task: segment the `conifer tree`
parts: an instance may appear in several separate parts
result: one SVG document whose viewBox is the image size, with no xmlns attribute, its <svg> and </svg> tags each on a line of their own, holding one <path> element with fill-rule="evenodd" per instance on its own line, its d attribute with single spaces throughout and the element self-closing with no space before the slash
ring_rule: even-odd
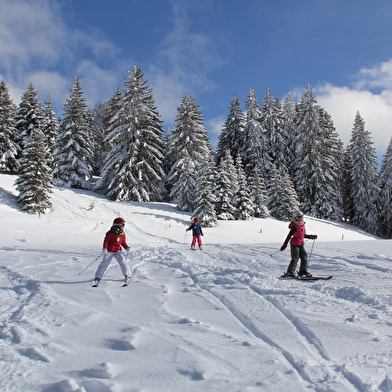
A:
<svg viewBox="0 0 392 392">
<path fill-rule="evenodd" d="M 341 194 L 339 178 L 341 178 L 341 167 L 342 149 L 341 144 L 338 140 L 331 120 L 326 111 L 318 106 L 312 90 L 309 85 L 297 106 L 298 113 L 297 118 L 296 155 L 294 163 L 295 171 L 293 180 L 301 203 L 301 210 L 305 213 L 320 218 L 337 220 L 341 218 Z"/>
<path fill-rule="evenodd" d="M 217 173 L 215 177 L 215 189 L 214 193 L 216 197 L 216 203 L 215 203 L 218 219 L 223 220 L 235 220 L 235 209 L 232 203 L 235 190 L 237 186 L 237 175 L 235 165 L 229 149 L 228 149 L 225 156 L 222 157 L 217 168 Z"/>
<path fill-rule="evenodd" d="M 16 112 L 16 106 L 12 101 L 10 97 L 8 88 L 4 81 L 0 81 L 0 86 L 0 171 L 9 172 L 16 172 L 18 165 L 16 158 L 18 154 L 18 145 L 14 142 L 16 129 L 14 127 L 14 119 Z"/>
<path fill-rule="evenodd" d="M 236 158 L 237 180 L 237 186 L 234 195 L 233 200 L 233 204 L 235 208 L 235 218 L 238 220 L 247 220 L 251 218 L 254 214 L 254 206 L 249 193 L 248 186 L 244 170 L 243 171 L 242 160 L 240 156 Z"/>
<path fill-rule="evenodd" d="M 110 144 L 110 150 L 106 156 L 102 171 L 102 177 L 96 187 L 103 190 L 111 200 L 146 202 L 153 200 L 159 200 L 163 192 L 163 186 L 165 174 L 163 170 L 164 144 L 162 121 L 155 105 L 152 90 L 144 79 L 143 71 L 140 67 L 134 66 L 133 70 L 129 72 L 124 83 L 125 88 L 121 102 L 117 102 L 120 107 L 116 114 L 112 117 L 110 131 L 106 138 L 105 142 Z"/>
<path fill-rule="evenodd" d="M 383 158 L 380 173 L 380 234 L 385 238 L 392 238 L 392 138 L 385 153 Z"/>
<path fill-rule="evenodd" d="M 53 205 L 50 201 L 49 194 L 52 190 L 52 184 L 51 186 L 52 177 L 50 173 L 51 170 L 48 164 L 49 158 L 49 151 L 46 145 L 47 141 L 38 124 L 33 130 L 30 126 L 30 135 L 28 140 L 24 140 L 25 147 L 20 160 L 20 166 L 18 178 L 15 182 L 16 188 L 19 193 L 17 199 L 23 211 L 33 214 L 43 214 Z"/>
<path fill-rule="evenodd" d="M 257 164 L 262 171 L 262 176 L 267 179 L 268 177 L 271 166 L 271 159 L 268 152 L 268 147 L 265 132 L 261 124 L 261 112 L 258 104 L 256 95 L 254 90 L 251 88 L 246 101 L 246 107 L 247 111 L 246 116 L 246 121 L 244 131 L 244 145 L 241 154 L 242 161 L 244 166 L 244 170 L 247 176 L 254 172 L 255 167 Z"/>
<path fill-rule="evenodd" d="M 283 115 L 282 108 L 278 99 L 272 96 L 270 89 L 268 87 L 267 89 L 261 109 L 261 115 L 260 120 L 262 127 L 265 131 L 265 134 L 268 151 L 272 162 L 276 167 L 284 171 L 287 171 L 286 154 L 286 140 L 283 133 Z"/>
<path fill-rule="evenodd" d="M 116 114 L 119 113 L 122 106 L 123 95 L 120 88 L 116 88 L 111 98 L 107 102 L 96 104 L 93 110 L 93 114 L 97 141 L 94 153 L 94 159 L 97 164 L 97 174 L 100 175 L 107 155 L 110 151 L 111 147 L 109 142 L 105 141 L 106 138 L 116 125 Z"/>
<path fill-rule="evenodd" d="M 261 218 L 266 218 L 268 215 L 268 209 L 266 206 L 267 197 L 266 194 L 266 190 L 264 180 L 261 175 L 261 171 L 257 165 L 254 170 L 249 179 L 250 197 L 253 203 L 254 207 L 254 217 Z"/>
<path fill-rule="evenodd" d="M 59 125 L 58 136 L 54 147 L 53 164 L 54 168 L 53 173 L 54 181 L 55 185 L 74 188 L 86 189 L 90 189 L 89 181 L 92 176 L 92 158 L 93 154 L 91 146 L 92 144 L 90 137 L 91 133 L 91 124 L 87 117 L 88 106 L 78 78 L 79 77 L 75 77 L 69 96 L 63 106 L 63 115 Z"/>
<path fill-rule="evenodd" d="M 209 162 L 199 163 L 197 167 L 197 177 L 198 177 L 195 196 L 195 206 L 193 212 L 193 217 L 199 217 L 203 227 L 212 227 L 216 226 L 217 218 L 215 210 L 215 206 L 216 198 L 212 190 L 213 186 L 213 175 L 212 171 L 213 167 L 212 157 Z"/>
<path fill-rule="evenodd" d="M 320 192 L 312 207 L 312 215 L 319 218 L 337 221 L 342 220 L 343 213 L 342 206 L 343 205 L 341 180 L 342 176 L 342 165 L 344 153 L 343 150 L 343 145 L 336 132 L 331 117 L 323 108 L 319 107 L 319 122 L 321 131 L 320 150 L 320 154 L 322 158 L 321 163 L 323 174 L 320 178 Z"/>
<path fill-rule="evenodd" d="M 177 208 L 182 211 L 193 211 L 196 206 L 195 198 L 196 192 L 196 168 L 195 161 L 191 159 L 186 150 L 183 157 L 177 164 L 181 169 L 179 172 L 179 176 L 173 186 L 171 190 L 170 197 L 173 203 L 175 203 Z M 177 171 L 173 171 L 173 174 L 177 176 Z M 172 180 L 169 176 L 168 181 Z"/>
<path fill-rule="evenodd" d="M 287 93 L 284 101 L 282 107 L 283 124 L 282 125 L 283 134 L 286 142 L 285 145 L 286 150 L 284 151 L 286 165 L 288 173 L 292 179 L 295 172 L 294 160 L 296 152 L 296 136 L 297 132 L 296 123 L 296 106 L 291 97 L 290 93 Z"/>
<path fill-rule="evenodd" d="M 353 205 L 353 201 L 351 193 L 352 184 L 351 183 L 351 163 L 349 151 L 349 145 L 344 152 L 343 156 L 342 165 L 342 177 L 340 183 L 342 194 L 342 217 L 345 222 L 349 222 L 352 221 L 354 208 Z"/>
<path fill-rule="evenodd" d="M 237 96 L 235 94 L 231 100 L 228 115 L 221 133 L 218 139 L 218 143 L 216 151 L 216 162 L 219 163 L 222 158 L 226 155 L 226 151 L 229 150 L 233 159 L 236 159 L 239 154 L 243 149 L 244 139 L 244 134 L 245 118 L 240 106 L 240 102 Z"/>
<path fill-rule="evenodd" d="M 210 160 L 212 156 L 212 149 L 207 132 L 203 124 L 204 119 L 199 106 L 194 96 L 190 97 L 185 93 L 177 110 L 178 112 L 175 121 L 175 128 L 170 130 L 167 137 L 167 148 L 166 157 L 167 161 L 170 166 L 170 170 L 168 176 L 168 185 L 170 194 L 173 196 L 172 187 L 178 188 L 177 182 L 185 177 L 181 175 L 183 170 L 188 170 L 190 166 L 187 160 L 190 159 L 196 168 L 201 163 L 207 164 Z M 187 167 L 182 166 L 186 163 Z"/>
<path fill-rule="evenodd" d="M 370 233 L 374 234 L 378 234 L 378 208 L 379 204 L 378 195 L 378 181 L 379 179 L 377 170 L 376 153 L 371 140 L 370 132 L 365 130 L 365 124 L 358 111 L 356 114 L 349 147 L 349 154 L 351 174 L 351 189 L 350 193 L 353 201 L 353 211 L 352 224 Z"/>
<path fill-rule="evenodd" d="M 43 123 L 43 115 L 42 106 L 38 99 L 36 91 L 31 81 L 25 92 L 24 92 L 15 117 L 16 140 L 15 140 L 19 147 L 18 149 L 19 153 L 17 158 L 20 159 L 23 151 L 26 147 L 32 133 L 36 128 L 40 128 Z"/>
<path fill-rule="evenodd" d="M 279 220 L 286 221 L 290 220 L 294 211 L 299 209 L 299 201 L 292 181 L 288 173 L 278 171 L 274 165 L 271 172 L 271 177 L 267 187 L 267 206 L 271 216 L 272 216 Z"/>
<path fill-rule="evenodd" d="M 43 110 L 43 118 L 42 131 L 46 139 L 46 144 L 49 149 L 50 155 L 48 163 L 51 168 L 52 166 L 52 156 L 55 150 L 55 144 L 57 139 L 58 133 L 58 127 L 59 125 L 57 120 L 55 117 L 55 113 L 53 108 L 53 104 L 49 95 L 44 103 Z"/>
</svg>

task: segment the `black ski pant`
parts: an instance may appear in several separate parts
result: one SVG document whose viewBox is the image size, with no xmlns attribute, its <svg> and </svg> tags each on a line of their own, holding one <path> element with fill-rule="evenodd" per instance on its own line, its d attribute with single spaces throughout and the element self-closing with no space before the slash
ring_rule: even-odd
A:
<svg viewBox="0 0 392 392">
<path fill-rule="evenodd" d="M 308 256 L 304 246 L 300 245 L 290 245 L 291 249 L 291 260 L 287 270 L 287 273 L 291 274 L 295 273 L 295 270 L 299 259 L 301 260 L 299 272 L 299 275 L 306 274 L 308 273 Z"/>
</svg>

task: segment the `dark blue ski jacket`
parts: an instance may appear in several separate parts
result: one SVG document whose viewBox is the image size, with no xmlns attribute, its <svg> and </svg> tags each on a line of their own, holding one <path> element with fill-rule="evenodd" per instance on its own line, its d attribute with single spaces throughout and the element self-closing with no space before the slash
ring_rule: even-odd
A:
<svg viewBox="0 0 392 392">
<path fill-rule="evenodd" d="M 203 232 L 200 224 L 198 223 L 192 223 L 191 225 L 186 231 L 192 230 L 193 232 L 193 236 L 203 235 Z"/>
</svg>

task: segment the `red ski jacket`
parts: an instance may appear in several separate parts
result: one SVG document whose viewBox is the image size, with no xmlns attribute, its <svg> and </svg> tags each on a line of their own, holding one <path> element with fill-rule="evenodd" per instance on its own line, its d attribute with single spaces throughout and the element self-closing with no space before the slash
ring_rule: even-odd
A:
<svg viewBox="0 0 392 392">
<path fill-rule="evenodd" d="M 103 248 L 107 249 L 109 253 L 110 252 L 116 252 L 121 251 L 121 246 L 125 248 L 126 249 L 130 248 L 129 247 L 126 241 L 126 236 L 123 230 L 115 232 L 114 232 L 112 227 L 112 229 L 106 233 L 104 241 Z"/>
<path fill-rule="evenodd" d="M 290 222 L 289 227 L 290 231 L 286 238 L 284 242 L 285 247 L 290 240 L 290 245 L 296 245 L 303 246 L 305 242 L 303 238 L 310 238 L 312 237 L 306 234 L 305 223 L 301 226 L 298 225 L 294 222 Z"/>
</svg>

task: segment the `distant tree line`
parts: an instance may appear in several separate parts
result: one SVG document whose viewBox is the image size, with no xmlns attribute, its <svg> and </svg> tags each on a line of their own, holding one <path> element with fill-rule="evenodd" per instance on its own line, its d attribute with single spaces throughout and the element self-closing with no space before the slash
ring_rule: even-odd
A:
<svg viewBox="0 0 392 392">
<path fill-rule="evenodd" d="M 293 102 L 289 93 L 282 103 L 268 88 L 260 105 L 254 89 L 249 91 L 243 112 L 237 95 L 233 95 L 228 108 L 228 113 L 215 150 L 211 144 L 204 123 L 203 115 L 195 96 L 185 92 L 178 107 L 174 127 L 165 133 L 160 115 L 154 101 L 152 89 L 148 85 L 141 68 L 136 66 L 126 76 L 123 89 L 117 88 L 110 99 L 91 108 L 85 99 L 78 77 L 74 79 L 60 119 L 56 119 L 50 97 L 43 103 L 39 101 L 34 87 L 31 82 L 17 107 L 10 98 L 8 88 L 4 82 L 0 82 L 0 171 L 17 174 L 16 186 L 19 193 L 18 201 L 22 209 L 30 213 L 43 213 L 51 207 L 50 194 L 54 186 L 89 189 L 102 193 L 112 200 L 141 202 L 162 201 L 175 203 L 178 209 L 190 212 L 201 219 L 204 226 L 214 226 L 218 220 L 242 220 L 254 217 L 264 218 L 269 215 L 280 220 L 290 220 L 293 211 L 299 209 L 313 217 L 335 221 L 346 221 L 370 233 L 392 239 L 392 140 L 387 148 L 379 172 L 370 132 L 365 130 L 365 123 L 358 111 L 355 116 L 350 143 L 345 149 L 339 138 L 330 115 L 318 103 L 309 85 L 298 102 Z"/>
</svg>

